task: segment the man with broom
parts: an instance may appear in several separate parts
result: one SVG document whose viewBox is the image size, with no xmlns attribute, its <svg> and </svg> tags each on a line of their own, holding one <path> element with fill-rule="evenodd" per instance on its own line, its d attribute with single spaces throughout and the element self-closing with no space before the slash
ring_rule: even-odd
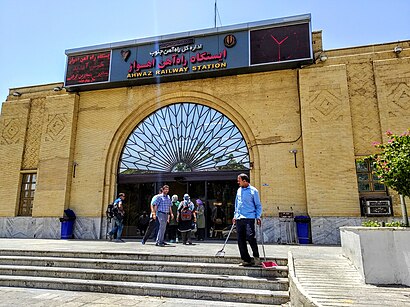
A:
<svg viewBox="0 0 410 307">
<path fill-rule="evenodd" d="M 261 220 L 262 208 L 259 196 L 258 190 L 254 187 L 250 185 L 250 181 L 248 175 L 242 173 L 236 178 L 239 186 L 236 196 L 234 217 L 232 221 L 236 225 L 238 245 L 242 261 L 240 265 L 245 266 L 261 265 L 257 242 L 255 236 L 255 218 L 258 226 L 261 226 Z M 248 240 L 253 253 L 253 258 L 250 257 L 247 247 L 247 242 Z"/>
</svg>

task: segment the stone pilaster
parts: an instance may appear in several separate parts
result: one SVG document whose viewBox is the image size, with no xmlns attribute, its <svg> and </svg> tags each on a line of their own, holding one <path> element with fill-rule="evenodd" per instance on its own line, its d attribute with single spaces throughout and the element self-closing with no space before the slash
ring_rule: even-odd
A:
<svg viewBox="0 0 410 307">
<path fill-rule="evenodd" d="M 43 123 L 42 135 L 40 147 L 39 162 L 37 177 L 37 185 L 36 194 L 33 207 L 33 217 L 57 217 L 63 215 L 63 210 L 69 206 L 69 200 L 72 174 L 73 170 L 73 155 L 75 136 L 77 109 L 77 95 L 65 95 L 53 96 L 47 97 L 45 104 L 45 117 Z"/>
<path fill-rule="evenodd" d="M 351 114 L 347 84 L 346 65 L 337 65 L 300 71 L 300 89 L 302 116 L 303 148 L 305 163 L 305 176 L 308 213 L 312 216 L 360 216 L 360 209 L 355 167 L 355 160 Z"/>
<path fill-rule="evenodd" d="M 3 102 L 2 111 L 0 119 L 0 167 L 1 171 L 0 182 L 0 216 L 9 217 L 15 216 L 18 212 L 21 176 L 20 175 L 23 154 L 24 150 L 27 126 L 30 108 L 30 99 L 21 99 L 8 102 Z"/>
</svg>

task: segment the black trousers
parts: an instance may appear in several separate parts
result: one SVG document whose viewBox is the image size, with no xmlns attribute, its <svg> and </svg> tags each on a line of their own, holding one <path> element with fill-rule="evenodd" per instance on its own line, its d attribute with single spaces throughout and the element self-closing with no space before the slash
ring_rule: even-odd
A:
<svg viewBox="0 0 410 307">
<path fill-rule="evenodd" d="M 200 240 L 204 240 L 205 238 L 205 228 L 198 228 L 197 231 L 197 239 Z"/>
<path fill-rule="evenodd" d="M 247 242 L 249 242 L 251 248 L 253 253 L 253 257 L 259 257 L 259 253 L 257 243 L 255 236 L 255 219 L 236 219 L 237 237 L 238 245 L 240 253 L 241 259 L 246 262 L 250 262 L 252 258 L 250 257 L 247 246 Z"/>
<path fill-rule="evenodd" d="M 191 243 L 191 230 L 182 232 L 181 233 L 183 244 L 187 244 L 187 241 L 190 245 Z"/>
<path fill-rule="evenodd" d="M 170 225 L 168 224 L 167 228 L 168 240 L 171 241 L 176 241 L 177 231 L 178 225 Z"/>
<path fill-rule="evenodd" d="M 144 243 L 150 238 L 151 234 L 155 231 L 156 225 L 156 219 L 154 219 L 150 218 L 150 220 L 144 236 L 142 240 Z"/>
</svg>

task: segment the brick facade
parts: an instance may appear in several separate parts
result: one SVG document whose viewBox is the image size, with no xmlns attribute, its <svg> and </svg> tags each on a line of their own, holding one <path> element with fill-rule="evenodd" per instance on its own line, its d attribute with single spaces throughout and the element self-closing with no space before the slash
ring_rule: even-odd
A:
<svg viewBox="0 0 410 307">
<path fill-rule="evenodd" d="M 329 59 L 302 68 L 177 82 L 71 93 L 52 90 L 58 83 L 10 90 L 10 94 L 3 104 L 0 120 L 0 218 L 15 218 L 18 212 L 21 174 L 28 171 L 36 171 L 38 179 L 33 209 L 33 218 L 51 218 L 61 216 L 64 209 L 70 207 L 81 218 L 92 220 L 92 227 L 101 227 L 96 233 L 103 234 L 103 218 L 106 205 L 114 197 L 117 167 L 122 148 L 129 134 L 144 118 L 161 107 L 175 103 L 189 102 L 206 105 L 222 113 L 235 123 L 244 136 L 253 166 L 250 173 L 252 182 L 260 191 L 265 217 L 276 218 L 279 211 L 294 210 L 296 215 L 309 215 L 313 218 L 360 218 L 359 198 L 354 158 L 373 153 L 372 142 L 382 140 L 387 129 L 399 134 L 410 127 L 410 41 L 400 42 L 403 50 L 398 56 L 392 51 L 397 44 L 385 44 L 325 51 Z M 0 236 L 13 236 L 19 229 L 10 230 L 10 222 L 1 222 Z M 314 36 L 315 55 L 319 55 L 322 37 L 317 32 Z M 400 204 L 393 191 L 394 216 L 400 217 Z M 14 90 L 21 92 L 21 98 L 11 95 Z M 296 160 L 292 150 L 297 150 Z"/>
</svg>

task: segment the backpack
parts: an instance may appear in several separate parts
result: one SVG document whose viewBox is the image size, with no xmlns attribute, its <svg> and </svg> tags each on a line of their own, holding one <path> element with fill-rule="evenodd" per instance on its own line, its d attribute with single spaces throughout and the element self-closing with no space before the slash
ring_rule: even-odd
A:
<svg viewBox="0 0 410 307">
<path fill-rule="evenodd" d="M 111 219 L 119 214 L 118 204 L 114 202 L 114 203 L 109 204 L 106 211 L 106 215 L 108 219 Z"/>
<path fill-rule="evenodd" d="M 180 210 L 180 215 L 181 221 L 188 221 L 192 220 L 192 211 L 188 208 L 190 207 L 185 207 Z"/>
</svg>

